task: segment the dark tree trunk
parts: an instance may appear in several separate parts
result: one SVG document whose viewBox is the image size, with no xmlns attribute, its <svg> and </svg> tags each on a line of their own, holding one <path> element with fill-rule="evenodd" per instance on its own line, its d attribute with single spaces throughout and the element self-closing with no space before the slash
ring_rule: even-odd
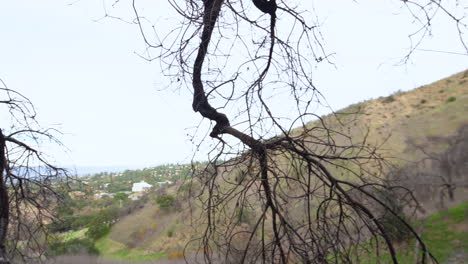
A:
<svg viewBox="0 0 468 264">
<path fill-rule="evenodd" d="M 455 184 L 453 182 L 454 167 L 456 166 L 456 163 L 451 161 L 450 153 L 447 153 L 443 159 L 443 167 L 446 174 L 446 178 L 445 180 L 447 191 L 448 196 L 450 201 L 454 201 L 454 191 L 456 188 Z"/>
<path fill-rule="evenodd" d="M 447 173 L 448 173 L 447 177 L 448 191 L 449 200 L 453 202 L 454 200 L 454 192 L 456 188 L 456 186 L 453 182 L 454 175 L 454 167 L 451 166 L 456 166 L 456 164 L 451 164 L 451 162 L 450 161 L 449 166 Z"/>
<path fill-rule="evenodd" d="M 3 135 L 1 128 L 0 130 L 0 264 L 8 264 L 9 262 L 7 256 L 5 244 L 8 225 L 9 219 L 9 209 L 8 194 L 6 184 L 4 177 L 5 167 L 6 163 L 5 150 L 5 139 Z"/>
<path fill-rule="evenodd" d="M 449 200 L 453 202 L 454 200 L 454 194 L 455 186 L 452 185 L 454 184 L 450 184 L 448 187 L 448 190 Z"/>
</svg>

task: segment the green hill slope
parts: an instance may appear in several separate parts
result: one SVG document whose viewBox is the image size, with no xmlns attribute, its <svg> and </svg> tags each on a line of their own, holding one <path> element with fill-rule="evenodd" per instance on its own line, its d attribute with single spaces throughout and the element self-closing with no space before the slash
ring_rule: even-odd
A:
<svg viewBox="0 0 468 264">
<path fill-rule="evenodd" d="M 422 155 L 408 144 L 413 141 L 418 144 L 424 144 L 431 143 L 430 149 L 439 152 L 448 147 L 436 142 L 431 142 L 431 137 L 449 137 L 455 135 L 460 128 L 468 123 L 468 70 L 431 84 L 406 92 L 399 92 L 389 96 L 352 105 L 324 118 L 328 127 L 333 129 L 342 131 L 357 141 L 367 135 L 369 144 L 381 146 L 381 152 L 386 153 L 388 157 L 397 157 L 402 160 L 416 160 Z M 312 122 L 306 126 L 319 126 L 318 122 Z"/>
<path fill-rule="evenodd" d="M 431 84 L 406 92 L 402 92 L 352 105 L 331 115 L 322 118 L 327 127 L 347 134 L 354 140 L 359 141 L 366 137 L 369 144 L 380 146 L 379 153 L 395 165 L 401 167 L 424 158 L 425 154 L 415 147 L 423 145 L 428 153 L 442 153 L 451 146 L 439 138 L 452 138 L 463 127 L 468 125 L 468 70 Z M 182 183 L 179 182 L 159 193 L 149 193 L 148 202 L 130 214 L 122 217 L 113 225 L 110 233 L 97 242 L 97 247 L 103 257 L 133 261 L 137 261 L 166 258 L 180 258 L 187 242 L 194 238 L 199 231 L 196 226 L 191 225 L 191 216 L 199 216 L 199 209 L 189 206 L 190 196 L 179 197 L 177 209 L 163 210 L 156 205 L 154 198 L 162 193 L 175 196 L 180 195 L 179 189 Z M 438 239 L 441 235 L 431 226 L 441 224 L 430 218 L 426 224 L 426 234 L 429 244 L 442 259 L 447 259 L 453 251 L 440 248 Z M 451 228 L 457 229 L 466 227 L 466 214 L 463 214 L 463 219 L 457 218 L 443 227 L 447 234 L 452 234 Z M 466 250 L 466 241 L 456 234 L 453 239 L 449 238 L 448 245 L 457 244 L 457 250 Z M 292 130 L 293 135 L 303 135 L 303 127 Z M 322 126 L 318 121 L 309 123 L 307 127 Z M 114 184 L 118 183 L 120 177 L 113 177 Z M 344 138 L 336 137 L 337 145 Z M 460 202 L 466 195 L 454 202 Z M 127 185 L 129 179 L 125 178 Z M 467 191 L 465 186 L 462 191 Z M 451 210 L 447 214 L 451 216 Z M 168 178 L 163 175 L 162 179 Z M 464 243 L 464 247 L 459 245 Z"/>
</svg>

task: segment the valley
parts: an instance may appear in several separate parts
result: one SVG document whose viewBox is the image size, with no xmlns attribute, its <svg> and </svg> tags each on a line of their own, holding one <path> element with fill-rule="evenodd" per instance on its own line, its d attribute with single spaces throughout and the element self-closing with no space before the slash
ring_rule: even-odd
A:
<svg viewBox="0 0 468 264">
<path fill-rule="evenodd" d="M 306 146 L 315 149 L 317 153 L 325 153 L 318 140 L 324 127 L 333 132 L 327 139 L 332 139 L 338 151 L 350 141 L 364 142 L 364 146 L 374 147 L 378 163 L 369 162 L 358 169 L 373 171 L 376 165 L 384 162 L 385 166 L 379 169 L 381 181 L 404 186 L 413 192 L 420 205 L 409 204 L 399 207 L 427 244 L 428 248 L 441 263 L 453 264 L 465 263 L 468 249 L 468 70 L 431 84 L 406 92 L 401 92 L 352 105 L 304 126 L 292 129 L 289 136 L 305 138 Z M 91 263 L 184 263 L 184 255 L 190 264 L 197 258 L 203 258 L 203 248 L 193 242 L 201 239 L 208 220 L 203 209 L 209 197 L 204 191 L 210 180 L 202 181 L 214 166 L 209 162 L 195 162 L 191 164 L 169 164 L 148 168 L 118 172 L 103 172 L 80 177 L 68 187 L 63 189 L 64 202 L 56 207 L 59 221 L 48 225 L 55 241 L 48 251 L 51 256 L 56 256 L 59 263 L 80 263 L 84 257 Z M 219 212 L 224 218 L 215 218 L 222 225 L 224 221 L 233 221 L 231 232 L 245 232 L 258 224 L 254 221 L 263 210 L 253 191 L 247 190 L 244 195 L 247 202 L 238 210 L 235 200 L 227 202 Z M 220 198 L 230 187 L 255 184 L 255 170 L 244 171 L 249 161 L 232 159 L 215 163 L 222 168 L 223 181 L 216 182 Z M 394 242 L 398 258 L 401 263 L 413 263 L 418 256 L 416 239 L 403 235 Z M 372 251 L 374 241 L 368 238 L 369 248 L 363 241 L 353 249 L 361 256 L 361 263 L 377 263 Z M 336 162 L 329 170 L 352 182 L 358 181 L 358 174 L 353 174 L 356 165 L 343 163 L 344 169 L 338 167 L 341 163 Z M 291 168 L 287 154 L 281 154 L 274 157 L 285 174 L 301 177 L 304 170 L 301 166 Z M 299 204 L 291 200 L 288 213 L 302 217 Z M 379 260 L 383 263 L 391 263 L 390 257 L 384 251 Z M 299 186 L 289 186 L 290 190 L 283 195 L 291 195 Z M 245 243 L 249 238 L 241 237 L 236 243 Z M 266 230 L 264 236 L 272 236 L 271 230 Z M 391 222 L 388 231 L 396 227 Z M 252 235 L 251 240 L 260 239 Z M 272 221 L 271 215 L 265 221 Z"/>
</svg>

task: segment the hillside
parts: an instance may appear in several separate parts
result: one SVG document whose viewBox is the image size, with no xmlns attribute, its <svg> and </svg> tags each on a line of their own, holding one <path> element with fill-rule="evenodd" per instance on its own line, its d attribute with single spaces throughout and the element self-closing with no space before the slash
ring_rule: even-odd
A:
<svg viewBox="0 0 468 264">
<path fill-rule="evenodd" d="M 370 144 L 381 146 L 381 151 L 387 153 L 387 156 L 404 160 L 415 160 L 421 157 L 416 150 L 407 144 L 411 141 L 420 144 L 431 143 L 430 149 L 438 152 L 443 151 L 445 146 L 441 145 L 436 142 L 431 142 L 432 137 L 449 137 L 455 135 L 462 126 L 468 124 L 468 70 L 407 92 L 400 92 L 384 97 L 355 104 L 350 106 L 324 118 L 325 122 L 329 128 L 345 132 L 352 138 L 357 140 L 361 139 L 366 135 Z M 309 124 L 306 126 L 319 126 L 318 121 Z"/>
<path fill-rule="evenodd" d="M 200 227 L 192 224 L 201 215 L 189 191 L 190 165 L 166 165 L 158 167 L 120 173 L 103 173 L 89 176 L 84 179 L 86 185 L 73 186 L 78 190 L 86 193 L 83 197 L 74 199 L 75 207 L 73 214 L 87 216 L 106 208 L 119 205 L 119 200 L 111 197 L 105 197 L 94 200 L 90 198 L 98 191 L 104 191 L 112 196 L 120 192 L 129 192 L 134 182 L 144 181 L 154 186 L 133 202 L 124 198 L 120 204 L 121 209 L 107 234 L 96 241 L 96 249 L 104 258 L 131 261 L 144 261 L 158 259 L 178 259 L 182 256 L 186 243 L 197 236 Z M 455 145 L 451 143 L 468 123 L 468 70 L 431 84 L 406 92 L 400 92 L 384 97 L 355 104 L 322 119 L 326 127 L 345 133 L 357 142 L 366 138 L 367 144 L 378 146 L 378 151 L 394 168 L 415 170 L 416 165 L 422 169 L 435 171 L 434 164 L 423 166 L 416 162 L 427 159 L 429 153 L 435 156 L 450 152 L 460 146 L 460 141 Z M 444 209 L 448 204 L 440 204 L 438 200 L 439 191 L 427 196 L 427 189 L 419 190 L 414 182 L 407 182 L 397 178 L 402 182 L 419 193 L 427 211 L 425 217 Z M 448 201 L 449 205 L 459 204 L 467 201 L 467 185 L 466 176 L 456 175 L 455 199 Z M 455 229 L 466 234 L 466 214 L 460 212 L 466 211 L 466 202 L 456 212 L 452 222 L 444 227 L 450 234 Z M 439 248 L 439 234 L 431 236 L 431 223 L 443 225 L 435 220 L 440 219 L 433 215 L 426 223 L 428 241 L 436 241 L 433 247 Z M 457 235 L 450 243 L 456 243 L 458 252 L 468 250 Z M 450 248 L 439 254 L 442 259 L 448 259 L 451 253 Z M 320 121 L 308 123 L 306 128 L 323 126 Z M 292 134 L 304 136 L 303 128 L 293 129 Z M 425 178 L 435 186 L 440 186 L 439 179 Z M 346 140 L 342 137 L 336 135 L 335 140 L 338 145 Z M 170 206 L 166 207 L 158 197 L 166 197 Z M 156 185 L 169 180 L 174 183 L 167 185 Z M 195 249 L 189 246 L 186 250 L 192 255 Z M 194 182 L 193 189 L 201 188 Z M 203 167 L 203 163 L 194 165 Z"/>
</svg>

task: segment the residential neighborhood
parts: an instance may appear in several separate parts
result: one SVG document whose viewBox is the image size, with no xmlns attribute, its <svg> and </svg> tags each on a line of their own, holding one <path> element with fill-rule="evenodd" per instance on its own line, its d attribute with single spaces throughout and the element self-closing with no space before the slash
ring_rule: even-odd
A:
<svg viewBox="0 0 468 264">
<path fill-rule="evenodd" d="M 123 172 L 113 173 L 105 172 L 83 176 L 76 187 L 75 190 L 69 193 L 70 198 L 74 200 L 100 200 L 107 197 L 112 198 L 119 193 L 127 194 L 128 198 L 135 201 L 141 198 L 146 192 L 174 184 L 177 180 L 181 180 L 189 177 L 191 168 L 189 165 L 172 165 L 163 165 L 151 168 L 147 168 L 140 170 L 127 170 Z"/>
</svg>

